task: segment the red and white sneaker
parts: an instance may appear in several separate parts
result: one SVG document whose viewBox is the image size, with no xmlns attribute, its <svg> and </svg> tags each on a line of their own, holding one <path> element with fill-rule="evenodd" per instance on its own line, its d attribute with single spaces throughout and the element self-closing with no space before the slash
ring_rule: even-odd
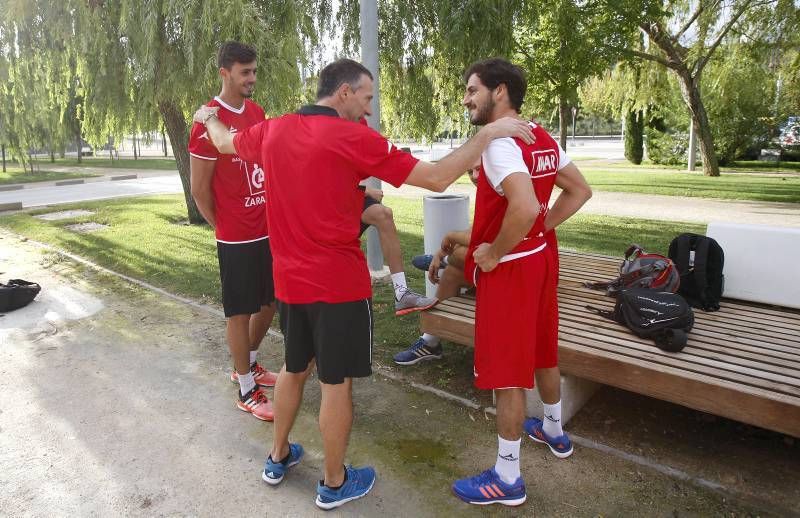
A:
<svg viewBox="0 0 800 518">
<path fill-rule="evenodd" d="M 237 400 L 237 406 L 240 410 L 248 412 L 258 419 L 265 421 L 273 421 L 274 415 L 272 405 L 267 396 L 257 385 L 255 388 L 242 397 L 241 394 L 238 402 Z"/>
<path fill-rule="evenodd" d="M 250 366 L 254 376 L 254 380 L 257 385 L 265 387 L 274 387 L 277 380 L 278 374 L 265 369 L 257 362 Z M 230 377 L 232 383 L 238 383 L 238 373 L 234 370 L 233 370 Z"/>
</svg>

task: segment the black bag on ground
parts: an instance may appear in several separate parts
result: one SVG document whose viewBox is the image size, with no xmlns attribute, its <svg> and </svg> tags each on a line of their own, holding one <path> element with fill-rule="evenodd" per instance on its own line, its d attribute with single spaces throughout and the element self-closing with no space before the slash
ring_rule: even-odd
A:
<svg viewBox="0 0 800 518">
<path fill-rule="evenodd" d="M 645 288 L 632 288 L 623 290 L 617 295 L 617 302 L 613 311 L 609 311 L 587 305 L 586 308 L 626 326 L 636 335 L 643 338 L 652 338 L 658 347 L 668 352 L 680 352 L 687 343 L 687 332 L 692 329 L 694 322 L 694 314 L 687 302 L 678 294 L 662 291 L 657 291 Z"/>
<path fill-rule="evenodd" d="M 655 290 L 674 292 L 678 291 L 681 280 L 677 270 L 670 259 L 662 255 L 646 253 L 643 248 L 633 243 L 626 251 L 619 270 L 620 274 L 617 278 L 603 282 L 585 282 L 584 286 L 591 289 L 606 291 L 606 295 L 615 296 L 620 290 L 632 288 L 647 288 Z"/>
<path fill-rule="evenodd" d="M 41 289 L 39 284 L 19 279 L 10 279 L 7 284 L 0 283 L 0 312 L 8 312 L 25 306 L 32 302 Z"/>
<path fill-rule="evenodd" d="M 722 249 L 715 239 L 704 236 L 690 233 L 684 233 L 675 238 L 670 244 L 668 254 L 670 258 L 674 263 L 680 275 L 680 286 L 678 292 L 694 307 L 700 308 L 706 311 L 716 311 L 720 309 L 720 301 L 724 287 L 723 267 L 724 263 L 724 254 Z"/>
</svg>

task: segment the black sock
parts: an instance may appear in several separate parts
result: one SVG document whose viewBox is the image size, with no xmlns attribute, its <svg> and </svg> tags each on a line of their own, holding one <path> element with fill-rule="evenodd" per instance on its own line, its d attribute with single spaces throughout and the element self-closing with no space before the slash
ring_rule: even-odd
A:
<svg viewBox="0 0 800 518">
<path fill-rule="evenodd" d="M 343 483 L 338 486 L 333 487 L 333 486 L 325 486 L 332 490 L 336 491 L 340 489 L 346 483 L 347 479 L 347 470 L 345 469 L 344 473 L 344 477 L 342 482 Z M 324 486 L 324 481 L 322 481 L 322 482 Z"/>
<path fill-rule="evenodd" d="M 279 461 L 280 464 L 287 465 L 290 459 L 291 455 L 291 449 L 290 451 L 283 459 Z M 275 462 L 270 453 L 269 458 L 272 462 Z"/>
</svg>

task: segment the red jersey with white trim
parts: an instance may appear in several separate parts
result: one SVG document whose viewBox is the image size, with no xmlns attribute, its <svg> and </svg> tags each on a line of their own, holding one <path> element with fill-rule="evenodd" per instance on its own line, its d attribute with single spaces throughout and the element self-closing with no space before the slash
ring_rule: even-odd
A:
<svg viewBox="0 0 800 518">
<path fill-rule="evenodd" d="M 259 240 L 268 237 L 266 211 L 265 172 L 258 162 L 244 161 L 236 154 L 220 154 L 210 141 L 204 124 L 195 123 L 192 128 L 189 143 L 189 152 L 194 158 L 216 161 L 212 183 L 216 216 L 216 240 L 225 243 L 239 243 Z M 229 132 L 234 134 L 265 120 L 265 113 L 259 105 L 247 99 L 241 109 L 236 109 L 223 102 L 218 96 L 206 105 L 220 108 L 216 117 L 229 128 Z"/>
<path fill-rule="evenodd" d="M 335 110 L 321 106 L 306 106 L 296 113 L 265 121 L 234 136 L 234 145 L 241 158 L 262 164 L 269 172 L 267 179 L 267 210 L 271 228 L 270 239 L 277 299 L 285 303 L 302 304 L 317 302 L 336 303 L 355 301 L 371 297 L 371 283 L 366 261 L 360 247 L 359 234 L 364 195 L 358 188 L 359 181 L 374 176 L 400 187 L 419 160 L 398 149 L 377 132 L 363 125 L 340 118 Z"/>
<path fill-rule="evenodd" d="M 536 141 L 530 145 L 517 138 L 503 138 L 493 140 L 482 154 L 481 167 L 477 187 L 475 212 L 468 257 L 472 257 L 473 250 L 482 243 L 493 243 L 499 234 L 508 204 L 503 192 L 501 182 L 509 175 L 515 173 L 525 173 L 530 175 L 536 197 L 539 204 L 539 213 L 532 227 L 524 239 L 511 250 L 509 254 L 529 252 L 543 246 L 546 241 L 544 227 L 544 221 L 549 209 L 549 203 L 557 172 L 571 162 L 559 145 L 545 129 L 532 122 L 530 122 Z"/>
</svg>

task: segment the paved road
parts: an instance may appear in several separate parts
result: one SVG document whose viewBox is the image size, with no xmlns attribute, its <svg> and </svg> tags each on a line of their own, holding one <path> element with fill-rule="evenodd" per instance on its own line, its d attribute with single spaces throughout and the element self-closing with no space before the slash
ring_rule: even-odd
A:
<svg viewBox="0 0 800 518">
<path fill-rule="evenodd" d="M 15 202 L 21 202 L 24 208 L 121 197 L 160 194 L 181 193 L 182 189 L 180 179 L 176 173 L 161 171 L 160 174 L 132 180 L 108 181 L 93 181 L 75 185 L 54 186 L 51 182 L 46 185 L 28 186 L 21 190 L 0 192 L 0 204 Z M 120 174 L 115 171 L 114 176 Z"/>
</svg>

